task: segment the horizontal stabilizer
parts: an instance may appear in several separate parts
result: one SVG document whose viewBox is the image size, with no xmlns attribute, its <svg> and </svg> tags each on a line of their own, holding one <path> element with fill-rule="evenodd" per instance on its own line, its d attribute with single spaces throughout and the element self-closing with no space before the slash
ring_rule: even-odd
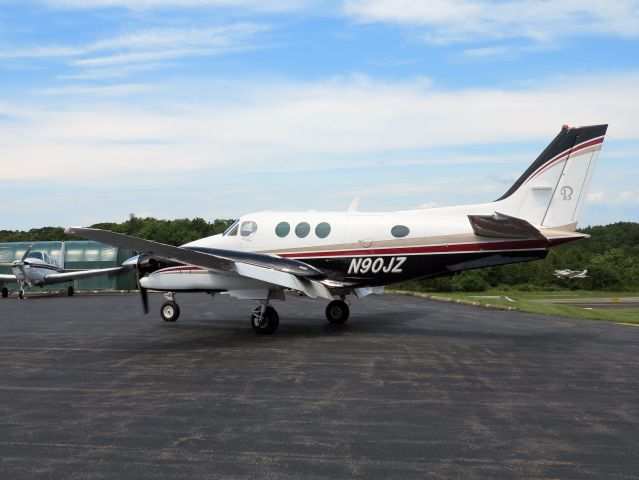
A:
<svg viewBox="0 0 639 480">
<path fill-rule="evenodd" d="M 525 220 L 496 212 L 492 215 L 469 215 L 468 217 L 475 235 L 494 238 L 523 239 L 532 239 L 548 241 L 546 237 L 535 227 Z"/>
</svg>

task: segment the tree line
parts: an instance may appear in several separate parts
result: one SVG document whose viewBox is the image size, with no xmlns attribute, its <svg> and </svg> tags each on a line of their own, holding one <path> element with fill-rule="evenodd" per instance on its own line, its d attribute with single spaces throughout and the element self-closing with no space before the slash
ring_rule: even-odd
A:
<svg viewBox="0 0 639 480">
<path fill-rule="evenodd" d="M 454 291 L 484 291 L 489 289 L 529 291 L 536 290 L 592 290 L 639 291 L 639 223 L 631 222 L 621 222 L 602 226 L 594 226 L 578 230 L 592 237 L 550 249 L 548 256 L 542 260 L 500 266 L 462 272 L 454 276 L 405 283 L 402 287 L 416 290 L 437 292 Z M 588 270 L 587 277 L 580 279 L 561 279 L 555 277 L 554 272 L 561 269 Z"/>
<path fill-rule="evenodd" d="M 483 291 L 488 289 L 541 290 L 576 289 L 630 291 L 639 291 L 639 222 L 620 222 L 604 226 L 587 227 L 578 231 L 590 235 L 591 239 L 581 240 L 551 249 L 546 259 L 542 260 L 463 272 L 456 276 L 411 282 L 401 285 L 405 288 L 436 292 L 451 291 Z M 209 223 L 202 218 L 167 220 L 131 216 L 128 220 L 120 223 L 99 223 L 91 226 L 173 245 L 180 245 L 204 237 L 221 233 L 232 223 L 232 219 L 217 219 Z M 68 240 L 78 240 L 78 238 L 66 235 L 62 227 L 44 227 L 23 231 L 0 230 L 0 242 Z M 588 270 L 588 277 L 581 279 L 558 279 L 553 275 L 556 269 Z"/>
</svg>

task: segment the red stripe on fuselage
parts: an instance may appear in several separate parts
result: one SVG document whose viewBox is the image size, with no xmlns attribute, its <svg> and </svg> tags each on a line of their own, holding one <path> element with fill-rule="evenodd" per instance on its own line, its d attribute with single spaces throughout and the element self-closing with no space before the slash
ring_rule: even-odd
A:
<svg viewBox="0 0 639 480">
<path fill-rule="evenodd" d="M 195 271 L 208 270 L 206 269 L 201 267 L 193 266 L 184 266 L 182 267 L 171 267 L 164 269 L 160 270 L 159 269 L 157 273 L 182 273 L 182 271 Z"/>
<path fill-rule="evenodd" d="M 452 244 L 425 246 L 397 247 L 374 248 L 350 250 L 334 251 L 282 253 L 277 255 L 282 257 L 300 259 L 300 258 L 321 257 L 364 256 L 396 255 L 450 253 L 489 251 L 495 251 L 537 249 L 542 249 L 548 246 L 547 241 L 533 240 L 522 240 L 520 241 L 486 242 L 459 244 Z"/>
</svg>

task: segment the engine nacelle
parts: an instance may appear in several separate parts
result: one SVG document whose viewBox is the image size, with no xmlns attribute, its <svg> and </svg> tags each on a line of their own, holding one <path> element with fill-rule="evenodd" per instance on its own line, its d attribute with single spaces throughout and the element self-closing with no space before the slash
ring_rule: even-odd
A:
<svg viewBox="0 0 639 480">
<path fill-rule="evenodd" d="M 172 262 L 167 262 L 163 260 L 159 260 L 151 255 L 145 254 L 141 254 L 130 258 L 123 262 L 123 266 L 127 267 L 131 267 L 137 270 L 140 277 L 148 275 L 158 270 L 172 265 Z"/>
</svg>

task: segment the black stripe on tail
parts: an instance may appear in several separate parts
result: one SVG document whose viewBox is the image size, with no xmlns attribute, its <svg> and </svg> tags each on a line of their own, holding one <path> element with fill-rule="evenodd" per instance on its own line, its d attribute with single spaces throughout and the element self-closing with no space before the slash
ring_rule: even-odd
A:
<svg viewBox="0 0 639 480">
<path fill-rule="evenodd" d="M 559 155 L 580 144 L 601 136 L 605 135 L 608 125 L 598 125 L 574 128 L 564 125 L 559 133 L 524 173 L 510 188 L 506 193 L 495 201 L 500 201 L 505 199 L 514 193 L 525 181 L 545 164 Z"/>
</svg>

